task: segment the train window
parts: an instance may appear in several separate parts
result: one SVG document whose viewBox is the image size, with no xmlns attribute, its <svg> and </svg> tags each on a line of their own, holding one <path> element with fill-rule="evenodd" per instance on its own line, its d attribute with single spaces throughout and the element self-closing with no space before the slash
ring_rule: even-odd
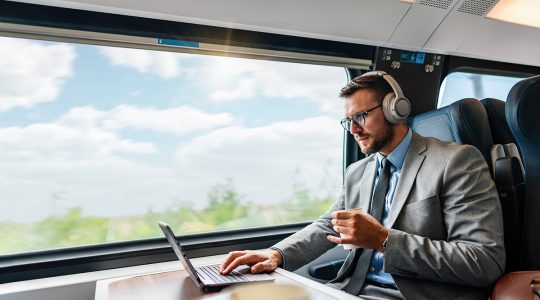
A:
<svg viewBox="0 0 540 300">
<path fill-rule="evenodd" d="M 3 208 L 0 212 L 0 255 L 22 252 L 147 238 L 162 236 L 155 222 L 165 220 L 179 233 L 193 233 L 311 221 L 327 209 L 340 191 L 343 130 L 338 122 L 342 115 L 342 103 L 336 95 L 347 80 L 346 70 L 340 67 L 123 48 L 0 37 L 0 186 Z"/>
<path fill-rule="evenodd" d="M 462 72 L 452 72 L 444 80 L 440 89 L 438 103 L 438 107 L 442 107 L 464 98 L 475 98 L 480 100 L 486 98 L 494 98 L 506 101 L 508 93 L 514 84 L 526 76 L 516 77 L 497 75 L 493 75 L 476 73 Z"/>
</svg>

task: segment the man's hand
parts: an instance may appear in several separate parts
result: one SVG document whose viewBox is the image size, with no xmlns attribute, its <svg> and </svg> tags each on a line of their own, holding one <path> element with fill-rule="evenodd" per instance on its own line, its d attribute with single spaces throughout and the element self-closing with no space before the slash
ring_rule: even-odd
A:
<svg viewBox="0 0 540 300">
<path fill-rule="evenodd" d="M 247 265 L 251 266 L 251 273 L 271 272 L 277 268 L 282 262 L 281 254 L 278 251 L 271 249 L 266 250 L 252 251 L 249 250 L 245 251 L 234 251 L 229 253 L 224 262 L 220 266 L 220 270 L 221 274 L 225 275 L 229 274 L 232 270 L 241 265 Z"/>
<path fill-rule="evenodd" d="M 333 228 L 336 232 L 348 235 L 349 236 L 340 238 L 331 235 L 327 236 L 328 240 L 337 244 L 351 244 L 363 248 L 375 249 L 380 252 L 384 252 L 383 243 L 388 235 L 388 229 L 381 225 L 380 222 L 368 214 L 358 210 L 340 210 L 332 213 L 332 220 Z"/>
</svg>

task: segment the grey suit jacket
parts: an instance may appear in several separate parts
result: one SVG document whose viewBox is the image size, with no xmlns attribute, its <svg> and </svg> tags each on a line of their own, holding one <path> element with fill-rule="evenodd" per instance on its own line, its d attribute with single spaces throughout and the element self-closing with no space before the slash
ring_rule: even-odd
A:
<svg viewBox="0 0 540 300">
<path fill-rule="evenodd" d="M 413 133 L 412 141 L 408 149 L 389 216 L 390 229 L 385 251 L 384 271 L 391 274 L 403 296 L 408 299 L 486 299 L 491 285 L 504 273 L 505 257 L 503 235 L 502 212 L 497 193 L 486 163 L 478 150 L 471 146 L 445 142 Z M 327 240 L 326 235 L 339 235 L 332 229 L 331 214 L 337 207 L 337 202 L 328 212 L 302 230 L 275 245 L 284 254 L 284 269 L 294 270 L 311 261 L 336 245 Z M 361 208 L 368 212 L 376 169 L 376 155 L 371 155 L 349 166 L 346 173 L 343 192 L 338 201 L 343 208 Z M 338 275 L 338 288 L 342 279 L 348 275 L 354 267 L 350 262 L 353 258 L 350 253 Z"/>
</svg>

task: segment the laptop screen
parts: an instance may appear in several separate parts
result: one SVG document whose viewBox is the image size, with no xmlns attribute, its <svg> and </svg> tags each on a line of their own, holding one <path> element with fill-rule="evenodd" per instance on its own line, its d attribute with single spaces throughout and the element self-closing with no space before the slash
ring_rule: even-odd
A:
<svg viewBox="0 0 540 300">
<path fill-rule="evenodd" d="M 193 266 L 185 254 L 180 244 L 176 238 L 172 230 L 168 224 L 163 222 L 159 222 L 159 226 L 165 235 L 169 243 L 172 247 L 177 256 L 187 272 L 199 287 L 202 287 L 202 284 Z"/>
</svg>

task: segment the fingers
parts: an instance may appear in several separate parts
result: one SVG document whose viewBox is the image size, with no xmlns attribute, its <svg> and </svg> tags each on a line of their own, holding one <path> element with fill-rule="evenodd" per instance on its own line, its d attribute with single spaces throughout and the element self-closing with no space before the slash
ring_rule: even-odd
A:
<svg viewBox="0 0 540 300">
<path fill-rule="evenodd" d="M 248 264 L 252 259 L 251 255 L 247 254 L 244 254 L 244 255 L 237 257 L 234 259 L 225 267 L 223 269 L 221 272 L 223 275 L 227 275 L 228 274 L 237 267 L 244 264 Z"/>
<path fill-rule="evenodd" d="M 337 210 L 339 211 L 334 211 L 332 214 L 332 218 L 335 219 L 348 219 L 354 216 L 354 215 L 358 215 L 362 214 L 362 211 L 360 210 Z"/>
<path fill-rule="evenodd" d="M 260 262 L 251 267 L 251 273 L 255 273 L 270 272 L 276 269 L 277 267 L 276 265 L 267 260 L 266 261 Z"/>
<path fill-rule="evenodd" d="M 330 235 L 328 235 L 327 238 L 330 241 L 337 244 L 351 244 L 352 242 L 352 238 L 350 237 L 338 237 Z"/>
<path fill-rule="evenodd" d="M 241 265 L 255 265 L 255 264 L 267 261 L 271 261 L 271 257 L 263 251 L 234 251 L 229 254 L 226 259 L 221 268 L 221 274 L 226 275 L 228 274 L 237 267 Z M 276 268 L 274 267 L 272 270 Z"/>
<path fill-rule="evenodd" d="M 335 225 L 339 226 L 343 226 L 348 227 L 346 226 L 351 226 L 351 223 L 349 219 L 332 219 L 332 224 Z"/>
<path fill-rule="evenodd" d="M 340 210 L 332 212 L 332 218 L 335 219 L 348 219 L 350 214 L 351 213 L 345 210 Z"/>
<path fill-rule="evenodd" d="M 335 232 L 340 233 L 350 235 L 354 233 L 354 228 L 347 227 L 341 226 L 333 226 L 334 231 L 337 231 Z"/>
<path fill-rule="evenodd" d="M 220 266 L 220 272 L 224 273 L 223 272 L 223 270 L 227 268 L 236 258 L 240 256 L 245 255 L 246 252 L 244 251 L 231 251 L 233 252 L 229 252 L 229 253 L 222 264 Z"/>
</svg>

